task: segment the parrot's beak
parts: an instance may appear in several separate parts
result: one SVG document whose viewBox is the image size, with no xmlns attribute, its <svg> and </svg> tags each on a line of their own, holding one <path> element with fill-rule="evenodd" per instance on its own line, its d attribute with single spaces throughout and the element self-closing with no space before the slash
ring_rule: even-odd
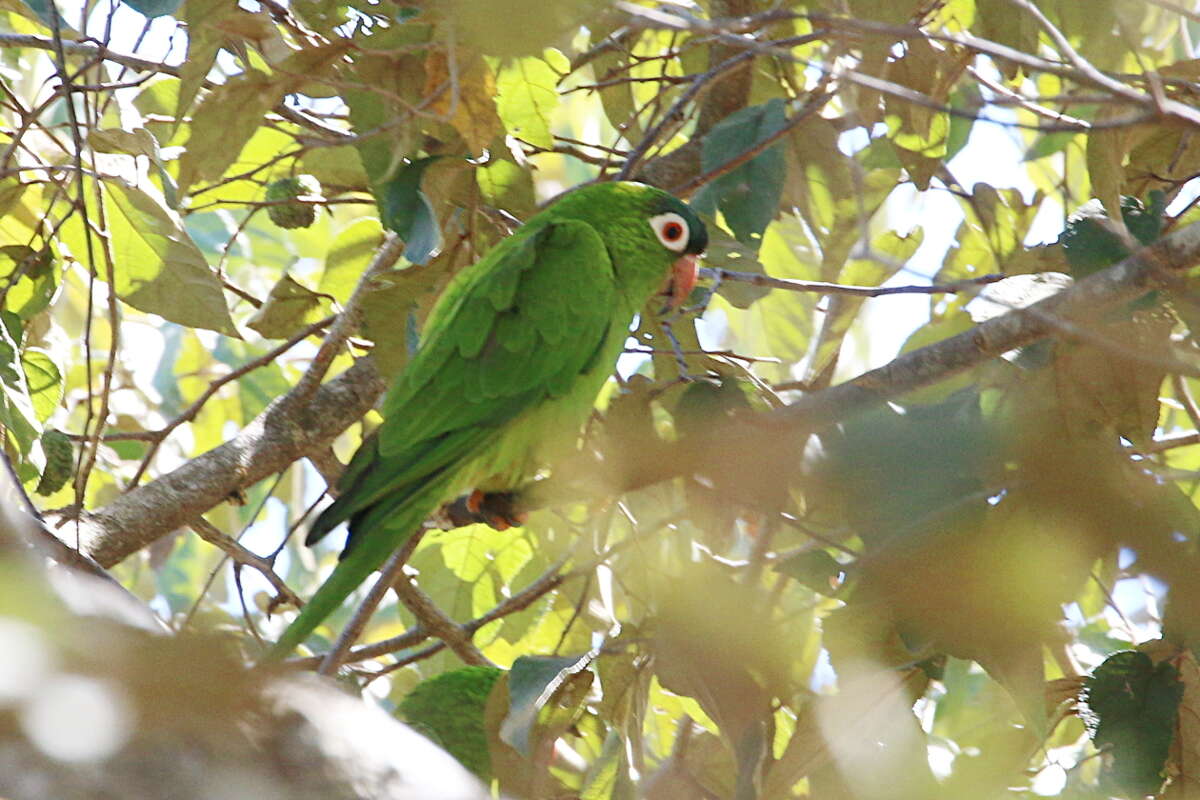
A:
<svg viewBox="0 0 1200 800">
<path fill-rule="evenodd" d="M 667 288 L 664 293 L 668 296 L 668 303 L 664 311 L 677 309 L 685 302 L 695 287 L 698 279 L 698 256 L 690 254 L 681 257 L 674 262 Z"/>
</svg>

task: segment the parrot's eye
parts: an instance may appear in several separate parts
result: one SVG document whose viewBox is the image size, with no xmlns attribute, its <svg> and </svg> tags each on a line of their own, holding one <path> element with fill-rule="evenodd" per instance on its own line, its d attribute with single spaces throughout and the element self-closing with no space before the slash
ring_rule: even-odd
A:
<svg viewBox="0 0 1200 800">
<path fill-rule="evenodd" d="M 687 245 L 689 237 L 689 229 L 686 220 L 678 214 L 673 212 L 667 212 L 655 216 L 650 219 L 650 224 L 660 242 L 668 249 L 677 252 L 682 252 Z"/>
</svg>

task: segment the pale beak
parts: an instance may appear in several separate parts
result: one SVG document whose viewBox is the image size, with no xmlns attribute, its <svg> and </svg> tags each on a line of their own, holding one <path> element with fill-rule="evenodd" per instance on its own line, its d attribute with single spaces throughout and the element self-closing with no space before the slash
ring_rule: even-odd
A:
<svg viewBox="0 0 1200 800">
<path fill-rule="evenodd" d="M 681 257 L 674 262 L 666 293 L 669 298 L 666 310 L 673 310 L 679 308 L 687 299 L 695 287 L 698 279 L 698 256 L 690 254 Z"/>
</svg>

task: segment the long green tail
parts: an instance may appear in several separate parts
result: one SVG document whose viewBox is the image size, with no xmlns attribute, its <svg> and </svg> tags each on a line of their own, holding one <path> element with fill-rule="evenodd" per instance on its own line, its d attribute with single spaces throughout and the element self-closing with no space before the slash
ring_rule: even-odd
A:
<svg viewBox="0 0 1200 800">
<path fill-rule="evenodd" d="M 278 661 L 288 656 L 376 570 L 386 561 L 390 554 L 408 540 L 425 520 L 439 505 L 449 482 L 448 476 L 424 485 L 416 492 L 405 497 L 400 493 L 372 508 L 361 522 L 363 529 L 356 531 L 356 543 L 347 551 L 331 575 L 318 589 L 299 614 L 268 652 L 264 661 Z"/>
</svg>

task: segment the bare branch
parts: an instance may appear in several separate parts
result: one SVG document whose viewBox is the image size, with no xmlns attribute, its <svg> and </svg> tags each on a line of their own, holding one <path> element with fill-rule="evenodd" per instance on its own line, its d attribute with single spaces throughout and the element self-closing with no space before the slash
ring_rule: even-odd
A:
<svg viewBox="0 0 1200 800">
<path fill-rule="evenodd" d="M 394 234 L 389 232 L 369 265 L 362 275 L 342 311 L 334 322 L 308 368 L 291 393 L 299 402 L 304 402 L 315 390 L 327 371 L 332 361 L 359 323 L 362 302 L 374 287 L 375 278 L 394 265 L 403 251 L 403 242 Z"/>
<path fill-rule="evenodd" d="M 914 285 L 879 287 L 846 285 L 826 282 L 778 278 L 761 273 L 740 272 L 718 268 L 700 268 L 700 275 L 707 278 L 748 283 L 753 285 L 790 291 L 868 297 L 876 297 L 901 294 L 956 294 L 981 286 L 998 282 L 1010 277 L 1002 274 L 991 274 L 946 284 Z"/>
<path fill-rule="evenodd" d="M 420 538 L 419 531 L 400 548 L 390 556 L 380 571 L 380 576 L 356 611 L 354 616 L 341 632 L 330 651 L 324 655 L 317 670 L 319 674 L 330 675 L 335 674 L 338 667 L 343 661 L 345 653 L 361 635 L 367 624 L 389 589 L 396 580 L 402 577 L 403 568 Z"/>
<path fill-rule="evenodd" d="M 369 359 L 362 359 L 344 373 L 320 386 L 307 403 L 299 403 L 289 394 L 276 400 L 230 441 L 191 460 L 166 475 L 126 493 L 104 507 L 84 514 L 80 524 L 81 549 L 107 568 L 167 534 L 185 525 L 237 492 L 285 468 L 294 461 L 324 447 L 369 410 L 384 389 L 384 383 Z"/>
<path fill-rule="evenodd" d="M 444 642 L 465 664 L 495 666 L 478 648 L 471 640 L 474 631 L 463 625 L 456 623 L 436 606 L 431 598 L 417 587 L 407 575 L 400 574 L 393 583 L 392 587 L 401 601 L 417 619 L 420 625 L 432 635 Z"/>
<path fill-rule="evenodd" d="M 284 600 L 298 606 L 303 604 L 299 598 L 275 572 L 272 565 L 268 560 L 257 555 L 247 549 L 231 537 L 227 535 L 203 518 L 199 518 L 192 521 L 189 526 L 200 538 L 227 554 L 234 562 L 252 567 L 265 577 Z"/>
</svg>

